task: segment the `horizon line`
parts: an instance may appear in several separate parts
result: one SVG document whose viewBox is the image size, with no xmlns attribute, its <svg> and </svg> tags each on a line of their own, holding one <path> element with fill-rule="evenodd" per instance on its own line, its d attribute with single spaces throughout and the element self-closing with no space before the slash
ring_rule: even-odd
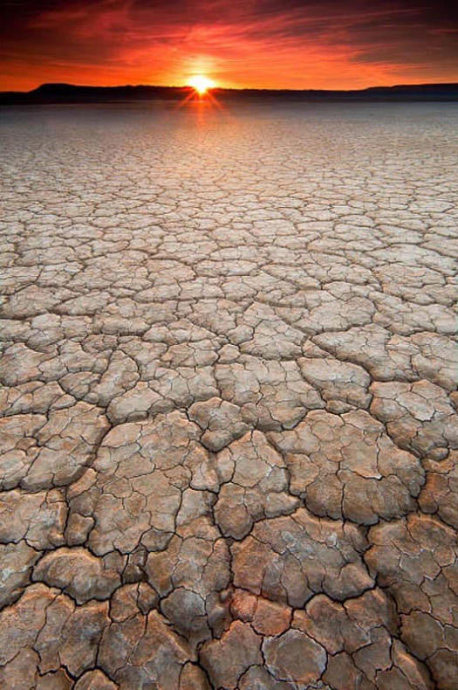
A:
<svg viewBox="0 0 458 690">
<path fill-rule="evenodd" d="M 288 88 L 244 87 L 232 87 L 216 86 L 209 88 L 209 91 L 220 91 L 243 92 L 245 91 L 306 93 L 307 92 L 340 92 L 345 93 L 362 92 L 374 89 L 388 89 L 439 86 L 458 86 L 458 81 L 448 82 L 440 81 L 438 82 L 428 82 L 398 83 L 390 85 L 383 85 L 379 84 L 361 88 L 347 89 L 330 89 L 309 87 L 300 89 Z M 194 88 L 189 85 L 170 85 L 148 84 L 141 83 L 133 84 L 129 83 L 112 85 L 102 85 L 78 84 L 70 82 L 44 82 L 31 89 L 26 91 L 14 90 L 0 90 L 0 93 L 28 95 L 33 93 L 46 86 L 83 88 L 94 89 L 148 88 L 155 89 L 176 89 L 191 90 Z"/>
</svg>

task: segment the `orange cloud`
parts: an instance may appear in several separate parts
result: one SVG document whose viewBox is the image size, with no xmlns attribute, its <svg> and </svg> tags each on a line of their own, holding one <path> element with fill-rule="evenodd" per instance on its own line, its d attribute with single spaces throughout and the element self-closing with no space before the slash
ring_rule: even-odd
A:
<svg viewBox="0 0 458 690">
<path fill-rule="evenodd" d="M 411 2 L 385 0 L 347 2 L 339 0 L 306 1 L 302 0 L 172 0 L 165 2 L 158 0 L 70 0 L 66 2 L 15 0 L 2 33 L 2 69 L 0 89 L 29 89 L 48 81 L 109 85 L 132 83 L 182 85 L 192 73 L 203 72 L 221 86 L 267 88 L 360 88 L 371 85 L 429 81 L 454 81 L 458 78 L 455 23 L 436 3 L 433 9 Z"/>
</svg>

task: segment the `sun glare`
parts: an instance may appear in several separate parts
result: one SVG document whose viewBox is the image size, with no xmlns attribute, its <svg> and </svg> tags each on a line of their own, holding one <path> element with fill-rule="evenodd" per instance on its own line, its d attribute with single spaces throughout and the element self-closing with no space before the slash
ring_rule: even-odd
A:
<svg viewBox="0 0 458 690">
<path fill-rule="evenodd" d="M 210 88 L 214 87 L 214 83 L 210 79 L 203 75 L 196 75 L 189 78 L 188 85 L 195 89 L 195 91 L 200 95 L 204 95 Z"/>
</svg>

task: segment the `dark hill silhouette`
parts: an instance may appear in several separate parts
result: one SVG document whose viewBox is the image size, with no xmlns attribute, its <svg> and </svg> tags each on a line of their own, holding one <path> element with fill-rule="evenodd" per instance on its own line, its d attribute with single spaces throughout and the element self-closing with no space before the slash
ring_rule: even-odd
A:
<svg viewBox="0 0 458 690">
<path fill-rule="evenodd" d="M 342 100 L 349 101 L 458 101 L 458 82 L 437 84 L 403 85 L 388 87 L 375 87 L 359 90 L 279 90 L 257 89 L 213 89 L 213 93 L 224 100 L 254 99 L 259 100 L 268 98 L 273 99 L 328 101 Z M 108 103 L 162 100 L 182 100 L 193 90 L 188 87 L 174 87 L 134 85 L 107 87 L 76 85 L 61 83 L 48 83 L 28 92 L 0 92 L 0 105 L 16 105 L 90 103 Z"/>
</svg>

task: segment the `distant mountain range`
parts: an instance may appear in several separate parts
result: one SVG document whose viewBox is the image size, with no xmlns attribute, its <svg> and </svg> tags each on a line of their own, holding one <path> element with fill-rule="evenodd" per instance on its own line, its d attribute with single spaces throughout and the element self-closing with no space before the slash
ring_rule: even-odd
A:
<svg viewBox="0 0 458 690">
<path fill-rule="evenodd" d="M 212 90 L 215 95 L 225 100 L 280 98 L 294 100 L 332 101 L 336 100 L 355 101 L 458 101 L 458 82 L 437 84 L 403 85 L 387 87 L 374 87 L 361 90 L 277 90 L 255 89 L 228 89 L 216 88 Z M 81 86 L 62 83 L 48 83 L 28 92 L 0 92 L 0 105 L 19 105 L 89 103 L 112 103 L 157 100 L 181 100 L 193 90 L 188 87 L 170 87 L 141 85 L 108 87 L 90 86 Z"/>
</svg>

